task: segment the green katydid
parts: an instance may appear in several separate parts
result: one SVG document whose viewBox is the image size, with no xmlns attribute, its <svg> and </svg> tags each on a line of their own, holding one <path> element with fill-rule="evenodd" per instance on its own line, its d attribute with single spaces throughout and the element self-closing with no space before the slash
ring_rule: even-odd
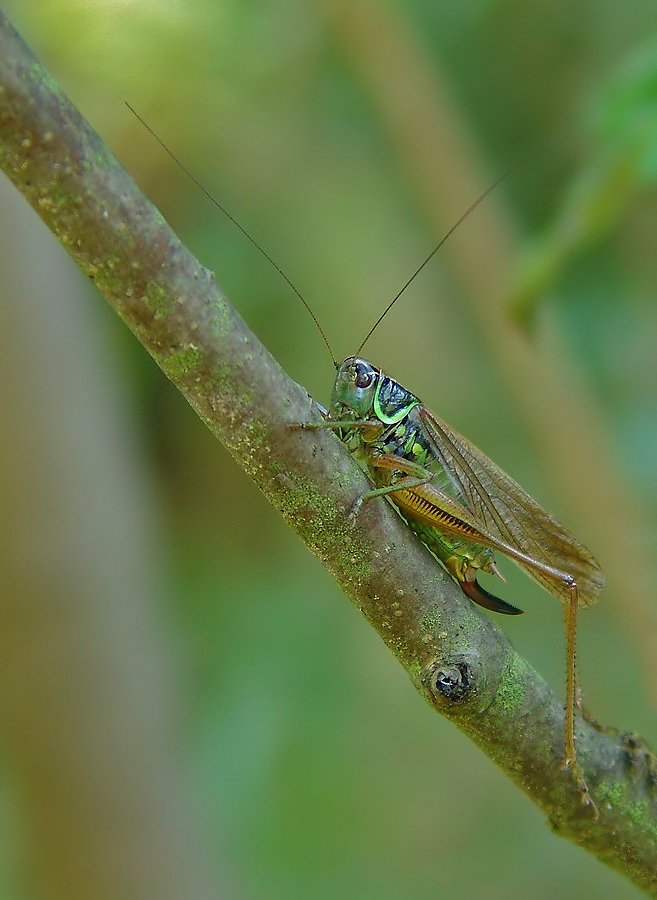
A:
<svg viewBox="0 0 657 900">
<path fill-rule="evenodd" d="M 586 608 L 595 602 L 605 582 L 600 567 L 587 548 L 481 451 L 423 405 L 417 397 L 360 354 L 365 343 L 397 300 L 458 226 L 515 167 L 504 174 L 469 207 L 393 298 L 362 342 L 356 354 L 338 363 L 321 325 L 301 293 L 266 252 L 188 170 L 130 106 L 132 112 L 211 201 L 238 227 L 280 274 L 306 307 L 326 344 L 337 372 L 329 408 L 322 423 L 301 423 L 297 428 L 333 428 L 367 473 L 375 487 L 359 498 L 349 517 L 354 518 L 363 502 L 376 497 L 387 497 L 409 525 L 472 601 L 492 611 L 512 615 L 522 612 L 484 589 L 476 580 L 479 571 L 501 577 L 495 561 L 495 552 L 508 556 L 564 605 L 567 661 L 564 768 L 573 768 L 585 802 L 593 805 L 577 760 L 574 730 L 576 709 L 579 705 L 576 662 L 576 632 L 579 607 Z"/>
<path fill-rule="evenodd" d="M 369 475 L 376 487 L 359 498 L 352 516 L 365 500 L 386 495 L 408 524 L 444 566 L 470 600 L 493 611 L 514 616 L 522 611 L 486 591 L 477 581 L 478 571 L 502 577 L 496 567 L 495 550 L 511 559 L 564 604 L 567 659 L 567 680 L 564 768 L 573 767 L 586 803 L 593 805 L 577 760 L 574 733 L 575 709 L 579 704 L 576 661 L 576 636 L 578 609 L 592 606 L 604 584 L 603 572 L 589 551 L 518 484 L 482 452 L 422 404 L 417 397 L 369 361 L 357 355 L 339 363 L 327 421 L 305 427 L 333 427 Z"/>
</svg>

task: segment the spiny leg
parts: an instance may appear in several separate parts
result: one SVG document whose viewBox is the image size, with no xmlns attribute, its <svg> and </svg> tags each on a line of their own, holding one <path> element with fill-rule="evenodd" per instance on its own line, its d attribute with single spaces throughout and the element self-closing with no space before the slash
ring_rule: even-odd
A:
<svg viewBox="0 0 657 900">
<path fill-rule="evenodd" d="M 576 589 L 573 585 L 569 602 L 564 610 L 566 639 L 566 707 L 565 744 L 565 756 L 562 767 L 565 769 L 576 765 L 576 752 L 574 738 L 575 707 L 577 684 L 576 639 L 577 620 L 578 616 Z"/>
<path fill-rule="evenodd" d="M 392 494 L 401 490 L 407 490 L 427 483 L 435 476 L 431 471 L 417 464 L 390 454 L 379 454 L 371 456 L 370 463 L 373 467 L 406 472 L 405 476 L 392 484 L 371 490 L 363 494 L 357 499 L 349 513 L 348 518 L 353 525 L 364 501 Z"/>
<path fill-rule="evenodd" d="M 567 673 L 566 682 L 565 735 L 565 754 L 561 769 L 572 769 L 582 796 L 582 802 L 587 806 L 591 807 L 597 817 L 598 813 L 597 808 L 590 794 L 586 780 L 577 758 L 575 742 L 575 709 L 580 707 L 576 652 L 576 637 L 578 617 L 578 597 L 577 586 L 574 581 L 570 586 L 570 596 L 568 604 L 564 609 L 566 641 Z"/>
<path fill-rule="evenodd" d="M 366 430 L 375 428 L 381 430 L 381 422 L 377 420 L 336 420 L 326 419 L 319 422 L 295 423 L 290 423 L 288 427 L 292 429 L 305 430 L 315 430 L 323 428 L 334 429 L 341 429 L 341 428 Z"/>
<path fill-rule="evenodd" d="M 349 522 L 353 525 L 359 513 L 364 501 L 392 494 L 397 491 L 405 489 L 410 489 L 426 483 L 434 476 L 431 472 L 429 475 L 424 477 L 404 477 L 394 484 L 366 492 L 357 498 L 348 515 Z"/>
</svg>

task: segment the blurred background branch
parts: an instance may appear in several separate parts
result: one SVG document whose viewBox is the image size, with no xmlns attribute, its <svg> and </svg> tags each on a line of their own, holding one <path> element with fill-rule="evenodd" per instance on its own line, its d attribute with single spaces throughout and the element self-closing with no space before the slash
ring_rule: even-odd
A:
<svg viewBox="0 0 657 900">
<path fill-rule="evenodd" d="M 22 826 L 12 840 L 21 844 L 35 897 L 108 900 L 116 898 L 216 898 L 204 856 L 201 824 L 188 799 L 190 776 L 183 751 L 184 694 L 166 619 L 165 590 L 153 562 L 163 553 L 152 489 L 136 439 L 132 411 L 126 410 L 119 368 L 101 337 L 102 315 L 81 291 L 82 277 L 7 180 L 0 182 L 0 269 L 2 276 L 0 311 L 0 464 L 3 474 L 0 558 L 3 586 L 0 596 L 0 717 L 7 757 L 21 802 Z M 26 266 L 21 250 L 29 245 L 33 264 Z"/>
</svg>

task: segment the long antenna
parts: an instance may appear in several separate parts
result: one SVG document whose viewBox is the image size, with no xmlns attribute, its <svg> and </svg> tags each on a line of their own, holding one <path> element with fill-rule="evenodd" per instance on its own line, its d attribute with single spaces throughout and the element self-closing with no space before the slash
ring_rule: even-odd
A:
<svg viewBox="0 0 657 900">
<path fill-rule="evenodd" d="M 382 321 L 400 297 L 452 234 L 463 222 L 483 201 L 493 191 L 531 156 L 540 151 L 534 151 L 521 159 L 492 183 L 471 205 L 450 228 L 434 249 L 415 271 L 393 298 L 378 318 L 356 351 L 356 355 L 360 354 L 364 346 Z"/>
<path fill-rule="evenodd" d="M 338 369 L 338 364 L 327 337 L 318 320 L 308 303 L 298 289 L 267 252 L 263 248 L 227 210 L 200 182 L 160 138 L 128 102 L 124 101 L 129 110 L 146 129 L 171 158 L 203 193 L 245 236 L 269 262 L 299 298 L 312 318 L 330 354 L 334 367 Z"/>
</svg>

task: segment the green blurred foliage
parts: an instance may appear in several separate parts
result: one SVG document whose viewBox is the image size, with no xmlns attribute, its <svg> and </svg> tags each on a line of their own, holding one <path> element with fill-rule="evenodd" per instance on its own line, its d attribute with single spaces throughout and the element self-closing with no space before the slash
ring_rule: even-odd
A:
<svg viewBox="0 0 657 900">
<path fill-rule="evenodd" d="M 599 244 L 620 227 L 625 216 L 642 191 L 654 185 L 657 175 L 657 46 L 652 42 L 639 48 L 623 65 L 619 74 L 601 89 L 591 109 L 594 128 L 585 158 L 570 181 L 553 222 L 536 242 L 519 274 L 519 282 L 512 296 L 512 308 L 517 318 L 526 324 L 546 291 L 559 282 L 567 265 L 579 254 Z"/>
<path fill-rule="evenodd" d="M 170 619 L 183 656 L 187 744 L 209 854 L 245 895 L 265 900 L 348 897 L 377 900 L 456 894 L 462 898 L 568 897 L 629 898 L 637 891 L 583 852 L 551 835 L 540 814 L 465 737 L 427 710 L 379 640 L 109 311 L 103 323 L 120 368 L 129 374 L 130 400 L 148 456 L 164 523 Z M 4 4 L 15 25 L 203 263 L 213 270 L 238 309 L 288 371 L 323 403 L 329 396 L 333 369 L 309 318 L 277 274 L 172 164 L 121 104 L 127 98 L 193 172 L 269 251 L 311 302 L 339 355 L 352 351 L 380 310 L 434 243 L 381 122 L 327 20 L 326 5 L 300 0 L 121 0 L 24 0 Z M 639 0 L 624 4 L 485 0 L 463 3 L 390 3 L 417 41 L 418 53 L 441 63 L 474 143 L 494 177 L 533 147 L 546 146 L 500 189 L 518 225 L 521 245 L 532 246 L 509 305 L 529 323 L 546 307 L 556 316 L 608 423 L 622 474 L 650 511 L 657 501 L 656 286 L 657 55 L 655 3 Z M 451 276 L 437 258 L 372 341 L 371 354 L 530 488 L 548 507 L 555 506 L 526 432 L 487 356 Z M 612 597 L 582 619 L 580 656 L 587 703 L 600 718 L 657 739 L 637 652 L 622 627 L 622 597 Z M 561 687 L 563 650 L 559 609 L 509 567 L 508 602 L 523 598 L 527 615 L 504 626 L 514 643 L 555 687 Z M 636 534 L 648 558 L 655 553 L 655 517 L 651 532 Z"/>
</svg>

